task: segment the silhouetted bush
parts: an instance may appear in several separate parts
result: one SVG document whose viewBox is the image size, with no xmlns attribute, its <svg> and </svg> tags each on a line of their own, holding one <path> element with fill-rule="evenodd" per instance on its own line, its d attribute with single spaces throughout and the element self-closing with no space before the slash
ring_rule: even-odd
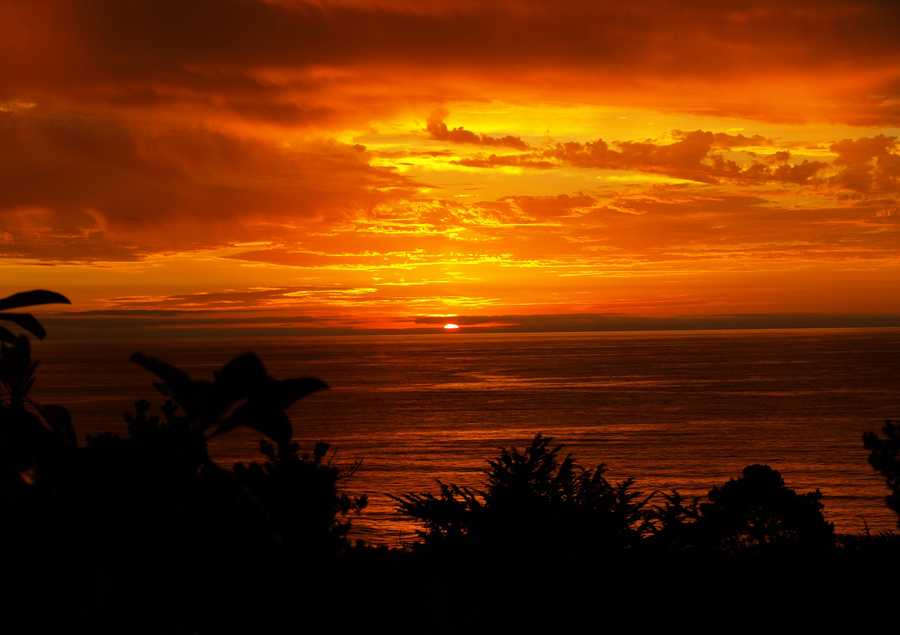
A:
<svg viewBox="0 0 900 635">
<path fill-rule="evenodd" d="M 780 473 L 768 465 L 749 465 L 743 469 L 741 477 L 712 488 L 704 499 L 697 497 L 687 500 L 676 491 L 664 496 L 663 504 L 653 508 L 649 542 L 656 546 L 662 546 L 669 550 L 709 549 L 732 554 L 783 547 L 810 549 L 823 549 L 834 545 L 834 526 L 825 520 L 823 513 L 822 494 L 818 491 L 801 494 L 786 486 Z"/>
<path fill-rule="evenodd" d="M 490 461 L 486 476 L 486 490 L 480 490 L 439 482 L 440 493 L 411 493 L 395 498 L 401 512 L 421 522 L 426 529 L 419 533 L 427 545 L 469 544 L 507 551 L 530 549 L 577 553 L 583 551 L 628 549 L 637 545 L 644 529 L 646 500 L 634 489 L 632 478 L 614 485 L 606 479 L 603 463 L 592 469 L 581 467 L 570 454 L 560 459 L 562 446 L 552 446 L 552 439 L 538 434 L 524 450 L 503 449 L 499 457 Z"/>
<path fill-rule="evenodd" d="M 864 434 L 864 447 L 871 452 L 867 461 L 884 477 L 890 492 L 885 498 L 886 505 L 898 515 L 898 527 L 900 527 L 900 427 L 895 422 L 887 421 L 882 428 L 883 438 L 876 433 L 870 432 Z"/>
<path fill-rule="evenodd" d="M 292 443 L 278 451 L 272 444 L 262 441 L 260 449 L 266 458 L 265 462 L 237 463 L 233 469 L 237 482 L 259 501 L 269 520 L 277 530 L 280 539 L 293 549 L 316 559 L 331 557 L 350 546 L 347 537 L 351 524 L 347 517 L 348 513 L 361 511 L 367 506 L 367 496 L 353 497 L 339 491 L 340 481 L 352 477 L 360 463 L 345 469 L 337 466 L 327 457 L 329 445 L 321 442 L 315 445 L 312 455 L 300 453 L 299 444 Z"/>
<path fill-rule="evenodd" d="M 423 523 L 424 531 L 418 532 L 426 545 L 433 547 L 453 545 L 488 546 L 495 551 L 535 548 L 581 557 L 595 552 L 621 552 L 641 547 L 661 547 L 669 551 L 704 549 L 732 554 L 788 546 L 807 549 L 824 549 L 834 544 L 833 525 L 825 520 L 820 491 L 801 494 L 786 486 L 780 474 L 767 465 L 746 466 L 741 476 L 711 490 L 705 499 L 695 498 L 688 501 L 677 491 L 663 497 L 663 502 L 652 507 L 647 505 L 654 495 L 643 497 L 629 478 L 615 485 L 606 480 L 603 463 L 592 470 L 579 466 L 571 455 L 560 458 L 561 446 L 552 446 L 549 438 L 537 435 L 525 450 L 504 449 L 497 459 L 489 461 L 484 491 L 438 481 L 439 493 L 412 493 L 396 498 L 401 512 Z"/>
<path fill-rule="evenodd" d="M 832 545 L 834 538 L 833 525 L 825 520 L 823 513 L 822 495 L 818 490 L 802 494 L 786 486 L 780 473 L 769 466 L 756 464 L 745 467 L 740 478 L 730 480 L 721 486 L 714 487 L 707 496 L 708 501 L 700 505 L 700 515 L 695 524 L 700 543 L 733 552 L 749 549 L 788 545 L 796 547 L 820 548 Z"/>
</svg>

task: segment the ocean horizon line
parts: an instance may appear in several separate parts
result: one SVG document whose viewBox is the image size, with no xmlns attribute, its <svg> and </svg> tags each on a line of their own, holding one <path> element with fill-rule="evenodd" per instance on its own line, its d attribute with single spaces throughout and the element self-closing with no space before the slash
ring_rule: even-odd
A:
<svg viewBox="0 0 900 635">
<path fill-rule="evenodd" d="M 92 319 L 91 322 L 66 323 L 53 318 L 43 320 L 51 327 L 51 338 L 56 341 L 79 339 L 94 336 L 96 331 L 103 331 L 105 336 L 118 339 L 133 336 L 139 339 L 154 339 L 162 337 L 202 339 L 229 339 L 249 337 L 331 337 L 396 336 L 441 336 L 455 338 L 466 335 L 513 335 L 518 334 L 551 335 L 555 334 L 678 333 L 745 332 L 887 330 L 900 329 L 900 316 L 892 320 L 863 320 L 842 322 L 816 321 L 729 322 L 708 320 L 689 323 L 666 319 L 652 322 L 626 323 L 603 325 L 570 325 L 545 328 L 527 325 L 482 326 L 458 322 L 459 328 L 448 332 L 441 323 L 430 327 L 376 328 L 318 328 L 283 326 L 259 327 L 255 326 L 193 327 L 189 322 L 184 325 L 161 323 L 151 326 L 140 320 L 138 324 L 130 325 L 116 320 L 114 324 L 107 324 L 105 319 Z"/>
</svg>

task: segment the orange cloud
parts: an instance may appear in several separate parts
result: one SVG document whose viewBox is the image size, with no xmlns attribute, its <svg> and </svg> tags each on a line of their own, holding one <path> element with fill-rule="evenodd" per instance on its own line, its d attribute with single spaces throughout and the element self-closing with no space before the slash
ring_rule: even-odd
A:
<svg viewBox="0 0 900 635">
<path fill-rule="evenodd" d="M 900 183 L 900 156 L 897 152 L 898 147 L 896 138 L 882 135 L 854 140 L 846 139 L 832 144 L 831 148 L 838 156 L 833 163 L 841 168 L 840 172 L 832 178 L 832 182 L 846 188 L 862 192 L 896 192 Z"/>
<path fill-rule="evenodd" d="M 127 260 L 154 251 L 193 249 L 298 234 L 372 207 L 414 187 L 410 180 L 387 169 L 370 167 L 365 149 L 336 143 L 311 143 L 289 149 L 200 127 L 167 127 L 147 129 L 121 119 L 101 118 L 76 113 L 0 113 L 0 136 L 7 142 L 0 146 L 0 229 L 7 238 L 0 242 L 0 255 L 46 259 L 79 260 Z"/>
<path fill-rule="evenodd" d="M 597 305 L 625 307 L 628 311 L 712 311 L 868 307 L 898 294 L 900 48 L 896 34 L 900 6 L 874 0 L 822 0 L 673 3 L 657 0 L 632 5 L 589 2 L 402 0 L 155 0 L 74 2 L 11 0 L 0 3 L 0 272 L 0 284 L 70 289 L 89 307 L 214 311 L 218 307 L 265 308 L 353 321 L 435 313 L 598 313 Z M 835 300 L 814 292 L 834 279 L 851 289 Z"/>
<path fill-rule="evenodd" d="M 432 139 L 457 143 L 466 143 L 475 145 L 504 146 L 524 150 L 530 147 L 521 138 L 508 135 L 501 137 L 492 137 L 488 135 L 474 133 L 461 127 L 449 129 L 444 121 L 448 114 L 444 108 L 434 112 L 429 116 L 426 129 Z"/>
<path fill-rule="evenodd" d="M 413 97 L 452 87 L 459 98 L 480 99 L 486 89 L 515 92 L 517 87 L 558 100 L 573 95 L 671 108 L 776 120 L 818 118 L 871 125 L 900 123 L 900 62 L 895 29 L 900 13 L 895 3 L 872 0 L 800 0 L 787 5 L 777 0 L 759 0 L 751 5 L 705 1 L 679 5 L 653 0 L 638 7 L 587 1 L 499 3 L 297 1 L 237 0 L 223 5 L 215 0 L 194 0 L 189 9 L 175 0 L 72 2 L 13 0 L 0 8 L 0 95 L 111 108 L 182 109 L 194 114 L 202 110 L 280 125 L 311 125 L 350 116 L 360 117 L 359 108 L 402 108 Z"/>
<path fill-rule="evenodd" d="M 760 135 L 747 136 L 743 134 L 732 134 L 721 132 L 712 133 L 710 147 L 723 148 L 745 147 L 750 146 L 771 145 L 773 141 Z M 703 131 L 686 132 L 679 130 L 675 130 L 672 135 L 680 140 L 689 141 Z"/>
<path fill-rule="evenodd" d="M 772 167 L 755 160 L 745 166 L 714 151 L 715 148 L 730 148 L 771 142 L 758 135 L 751 137 L 698 130 L 691 132 L 674 131 L 674 136 L 680 140 L 670 144 L 660 144 L 649 141 L 620 141 L 611 145 L 602 139 L 586 142 L 571 141 L 557 144 L 545 150 L 515 155 L 492 155 L 456 160 L 457 164 L 477 168 L 513 167 L 537 169 L 549 169 L 562 165 L 611 170 L 629 170 L 653 173 L 659 173 L 700 182 L 713 183 L 725 179 L 762 183 L 772 181 L 801 184 L 808 183 L 822 170 L 829 166 L 826 162 L 805 160 L 801 163 L 787 164 L 791 153 L 780 153 L 776 160 L 783 162 Z"/>
</svg>

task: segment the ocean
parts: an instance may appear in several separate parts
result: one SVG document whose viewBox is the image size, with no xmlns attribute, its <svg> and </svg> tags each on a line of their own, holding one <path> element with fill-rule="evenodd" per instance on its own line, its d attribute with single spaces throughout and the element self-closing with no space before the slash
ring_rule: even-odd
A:
<svg viewBox="0 0 900 635">
<path fill-rule="evenodd" d="M 158 356 L 202 378 L 239 352 L 256 350 L 276 377 L 315 375 L 327 381 L 332 389 L 300 401 L 291 411 L 296 437 L 307 447 L 319 439 L 331 444 L 337 464 L 363 463 L 354 476 L 343 484 L 348 491 L 369 494 L 370 507 L 354 520 L 354 536 L 374 542 L 396 544 L 413 539 L 416 526 L 398 514 L 388 494 L 435 490 L 435 479 L 478 486 L 487 461 L 503 446 L 523 445 L 537 432 L 552 436 L 586 466 L 605 462 L 614 481 L 631 475 L 644 493 L 675 488 L 686 494 L 701 494 L 753 463 L 767 463 L 781 471 L 788 485 L 802 491 L 821 489 L 827 515 L 842 533 L 894 529 L 896 517 L 884 506 L 885 484 L 867 463 L 861 437 L 865 430 L 879 430 L 885 419 L 900 418 L 900 329 L 879 329 L 832 329 L 497 334 L 460 332 L 414 335 L 284 337 L 119 341 L 105 338 L 56 340 L 51 337 L 35 346 L 35 357 L 41 360 L 34 398 L 69 407 L 80 435 L 101 431 L 124 431 L 122 413 L 141 397 L 160 404 L 150 375 L 127 360 L 134 349 Z M 214 440 L 210 452 L 222 464 L 258 458 L 258 435 L 243 430 Z"/>
</svg>

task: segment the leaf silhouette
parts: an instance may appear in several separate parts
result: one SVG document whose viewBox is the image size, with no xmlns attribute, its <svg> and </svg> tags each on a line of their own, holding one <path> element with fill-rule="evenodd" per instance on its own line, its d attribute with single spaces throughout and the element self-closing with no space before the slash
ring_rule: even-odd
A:
<svg viewBox="0 0 900 635">
<path fill-rule="evenodd" d="M 261 359 L 254 353 L 242 353 L 224 365 L 221 370 L 215 373 L 215 387 L 223 394 L 228 395 L 235 400 L 243 398 L 264 388 L 270 378 Z"/>
<path fill-rule="evenodd" d="M 11 322 L 17 325 L 21 328 L 27 331 L 39 339 L 43 339 L 46 335 L 46 331 L 40 322 L 33 315 L 26 313 L 0 313 L 0 320 Z"/>
<path fill-rule="evenodd" d="M 194 380 L 185 372 L 172 365 L 157 358 L 137 352 L 130 359 L 163 380 L 154 384 L 160 392 L 172 398 L 183 410 L 195 430 L 204 431 L 213 428 L 207 439 L 217 436 L 240 426 L 246 426 L 262 433 L 283 447 L 287 447 L 293 435 L 292 424 L 285 410 L 298 400 L 308 395 L 328 388 L 327 383 L 315 378 L 295 378 L 279 380 L 269 375 L 263 363 L 255 353 L 248 352 L 235 357 L 213 374 L 214 381 Z"/>
<path fill-rule="evenodd" d="M 44 290 L 32 290 L 13 294 L 4 298 L 0 299 L 0 311 L 30 306 L 49 304 L 71 304 L 70 300 L 64 296 L 55 292 Z"/>
<path fill-rule="evenodd" d="M 44 304 L 58 303 L 71 304 L 68 298 L 58 293 L 44 290 L 33 290 L 17 293 L 0 299 L 0 311 Z M 9 313 L 1 312 L 0 320 L 12 322 L 42 340 L 47 334 L 41 323 L 32 315 L 27 313 Z M 0 341 L 13 342 L 14 336 L 4 327 L 0 333 Z"/>
<path fill-rule="evenodd" d="M 162 379 L 166 386 L 173 392 L 177 392 L 191 383 L 190 376 L 185 372 L 170 364 L 155 357 L 138 352 L 131 354 L 130 360 Z"/>
<path fill-rule="evenodd" d="M 287 414 L 275 404 L 246 401 L 235 408 L 222 422 L 211 436 L 216 436 L 234 429 L 239 426 L 245 426 L 255 430 L 265 435 L 280 445 L 288 444 L 293 435 L 292 425 Z"/>
<path fill-rule="evenodd" d="M 278 381 L 275 387 L 274 392 L 273 399 L 279 408 L 286 409 L 302 398 L 309 395 L 329 388 L 327 383 L 316 378 L 294 378 Z"/>
<path fill-rule="evenodd" d="M 194 380 L 184 371 L 166 362 L 155 357 L 136 352 L 129 359 L 163 380 L 153 384 L 161 394 L 172 398 L 184 411 L 196 426 L 204 429 L 212 425 L 225 409 L 228 403 L 219 397 L 212 382 L 204 380 Z"/>
<path fill-rule="evenodd" d="M 65 447 L 77 447 L 77 436 L 72 421 L 71 415 L 65 407 L 57 405 L 43 405 L 38 407 L 39 412 L 53 433 L 57 441 Z"/>
</svg>

